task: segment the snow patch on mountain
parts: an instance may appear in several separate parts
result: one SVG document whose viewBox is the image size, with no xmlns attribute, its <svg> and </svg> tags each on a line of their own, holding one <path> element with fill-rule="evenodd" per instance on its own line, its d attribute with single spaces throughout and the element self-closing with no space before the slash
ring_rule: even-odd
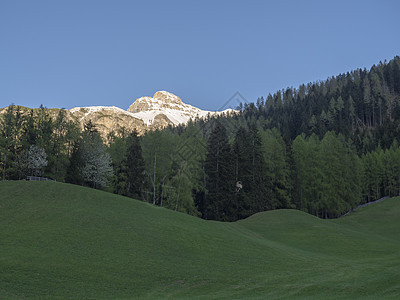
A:
<svg viewBox="0 0 400 300">
<path fill-rule="evenodd" d="M 114 106 L 90 106 L 86 107 L 76 107 L 69 110 L 72 114 L 80 113 L 84 113 L 80 120 L 84 119 L 90 115 L 95 113 L 99 113 L 112 112 L 118 114 L 123 114 L 128 115 L 132 117 L 136 117 L 133 114 L 118 107 Z"/>
<path fill-rule="evenodd" d="M 202 110 L 198 108 L 185 103 L 177 96 L 171 93 L 164 91 L 160 91 L 155 93 L 153 97 L 142 97 L 137 99 L 128 109 L 128 111 L 133 113 L 133 115 L 143 120 L 147 125 L 151 125 L 157 115 L 162 114 L 166 116 L 174 125 L 185 124 L 191 119 L 202 118 L 208 115 L 227 113 L 233 111 L 232 109 L 228 109 L 221 112 L 214 112 Z"/>
<path fill-rule="evenodd" d="M 157 116 L 164 115 L 173 125 L 186 124 L 191 119 L 202 118 L 208 115 L 220 114 L 232 112 L 236 112 L 234 110 L 230 109 L 218 112 L 205 111 L 185 103 L 177 96 L 166 91 L 157 91 L 153 97 L 142 97 L 137 99 L 126 111 L 118 107 L 112 106 L 100 106 L 78 107 L 73 108 L 69 111 L 73 114 L 79 115 L 81 120 L 85 119 L 93 114 L 112 112 L 115 114 L 124 114 L 142 120 L 146 126 L 150 126 L 153 124 Z"/>
<path fill-rule="evenodd" d="M 91 114 L 92 113 L 106 110 L 110 110 L 116 112 L 120 112 L 122 113 L 127 111 L 115 106 L 89 106 L 87 107 L 77 107 L 70 109 L 70 112 L 73 113 L 80 111 L 85 113 L 85 115 Z"/>
</svg>

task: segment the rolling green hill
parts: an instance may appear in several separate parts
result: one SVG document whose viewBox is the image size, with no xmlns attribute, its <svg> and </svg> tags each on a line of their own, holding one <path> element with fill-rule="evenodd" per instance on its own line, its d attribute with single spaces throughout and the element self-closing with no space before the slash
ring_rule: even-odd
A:
<svg viewBox="0 0 400 300">
<path fill-rule="evenodd" d="M 161 299 L 170 298 L 227 299 L 254 298 L 263 299 L 286 298 L 329 299 L 346 298 L 375 299 L 400 297 L 400 198 L 394 198 L 363 208 L 348 216 L 334 220 L 322 220 L 297 210 L 281 210 L 259 213 L 247 219 L 233 223 L 207 221 L 120 196 L 78 186 L 52 182 L 0 182 L 0 299 L 46 298 L 50 299 L 65 298 L 85 299 L 120 298 Z"/>
</svg>

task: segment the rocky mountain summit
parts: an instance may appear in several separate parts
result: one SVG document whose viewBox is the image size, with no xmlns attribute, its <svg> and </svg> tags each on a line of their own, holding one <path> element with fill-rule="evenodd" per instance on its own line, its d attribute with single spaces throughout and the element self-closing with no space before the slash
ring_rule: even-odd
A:
<svg viewBox="0 0 400 300">
<path fill-rule="evenodd" d="M 164 91 L 158 91 L 151 97 L 142 97 L 137 99 L 126 111 L 120 108 L 113 106 L 108 107 L 104 106 L 81 107 L 77 107 L 70 110 L 71 116 L 77 120 L 82 125 L 90 120 L 96 126 L 103 136 L 105 136 L 112 131 L 117 132 L 122 128 L 129 130 L 136 129 L 141 135 L 147 130 L 161 129 L 170 125 L 175 126 L 181 124 L 186 124 L 190 119 L 203 118 L 209 115 L 228 113 L 234 112 L 231 108 L 220 112 L 205 111 L 185 103 L 177 96 L 171 93 Z"/>
<path fill-rule="evenodd" d="M 143 97 L 139 98 L 128 108 L 128 112 L 130 112 L 136 117 L 142 120 L 149 127 L 159 128 L 171 125 L 185 124 L 191 119 L 202 118 L 208 115 L 218 114 L 231 111 L 232 110 L 226 110 L 222 112 L 217 112 L 205 111 L 185 103 L 177 96 L 171 93 L 164 91 L 157 91 L 153 97 Z"/>
<path fill-rule="evenodd" d="M 186 124 L 190 119 L 203 118 L 209 115 L 234 113 L 236 111 L 229 109 L 218 112 L 205 111 L 185 103 L 177 96 L 171 93 L 164 91 L 158 91 L 151 97 L 142 97 L 137 99 L 126 111 L 120 108 L 113 106 L 100 106 L 76 107 L 66 111 L 66 117 L 77 122 L 83 128 L 84 124 L 90 121 L 94 124 L 104 139 L 112 132 L 117 133 L 121 130 L 133 131 L 135 128 L 141 136 L 148 130 L 161 129 L 170 125 L 175 126 L 181 124 Z M 56 118 L 59 109 L 46 109 L 52 118 Z M 21 108 L 23 114 L 28 113 L 30 108 Z M 4 113 L 5 109 L 3 108 L 0 113 Z"/>
<path fill-rule="evenodd" d="M 157 91 L 153 97 L 142 97 L 137 99 L 128 109 L 128 111 L 133 113 L 152 110 L 154 109 L 167 108 L 171 108 L 180 110 L 184 106 L 189 106 L 184 104 L 181 99 L 177 96 L 171 93 L 164 91 Z"/>
<path fill-rule="evenodd" d="M 93 106 L 89 107 L 76 107 L 70 110 L 69 111 L 70 117 L 78 122 L 83 129 L 84 124 L 90 121 L 95 125 L 97 129 L 103 137 L 107 137 L 110 132 L 114 132 L 116 133 L 124 128 L 130 130 L 136 129 L 139 134 L 143 134 L 147 130 L 146 126 L 142 120 L 133 116 L 132 114 L 120 108 L 113 106 L 108 107 L 106 106 Z"/>
</svg>

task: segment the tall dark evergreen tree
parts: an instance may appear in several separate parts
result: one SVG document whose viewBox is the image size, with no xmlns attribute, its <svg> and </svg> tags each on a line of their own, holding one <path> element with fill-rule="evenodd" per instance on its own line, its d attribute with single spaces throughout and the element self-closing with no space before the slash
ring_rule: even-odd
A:
<svg viewBox="0 0 400 300">
<path fill-rule="evenodd" d="M 2 158 L 1 156 L 2 166 L 2 179 L 4 180 L 9 179 L 7 175 L 7 171 L 10 167 L 13 162 L 14 156 L 14 147 L 16 134 L 15 121 L 16 116 L 15 113 L 15 105 L 10 105 L 6 110 L 6 111 L 2 116 L 0 120 L 1 132 L 1 152 Z"/>
<path fill-rule="evenodd" d="M 255 199 L 257 207 L 257 211 L 269 210 L 279 207 L 279 205 L 275 206 L 272 202 L 271 193 L 271 179 L 266 176 L 266 163 L 263 155 L 262 146 L 262 142 L 260 134 L 258 129 L 254 124 L 250 128 L 249 133 L 251 149 L 252 182 L 252 191 L 251 196 Z"/>
<path fill-rule="evenodd" d="M 208 192 L 206 196 L 206 211 L 203 217 L 207 219 L 222 220 L 227 221 L 232 218 L 232 196 L 235 191 L 233 161 L 225 127 L 219 122 L 217 122 L 208 140 L 207 147 L 208 150 L 205 162 L 205 171 L 207 178 L 207 182 L 206 184 Z"/>
<path fill-rule="evenodd" d="M 83 143 L 81 139 L 77 140 L 73 143 L 72 148 L 70 159 L 70 163 L 67 168 L 65 181 L 69 183 L 83 185 L 83 182 L 82 169 L 84 165 L 84 159 L 82 151 L 83 151 L 82 148 L 81 144 Z"/>
<path fill-rule="evenodd" d="M 252 189 L 253 185 L 252 180 L 252 157 L 251 140 L 247 131 L 242 126 L 237 130 L 232 150 L 233 153 L 235 181 L 238 186 L 234 195 L 233 199 L 234 219 L 242 219 L 252 214 L 256 209 L 256 202 L 251 196 Z"/>
<path fill-rule="evenodd" d="M 138 199 L 144 199 L 143 191 L 145 183 L 146 178 L 145 169 L 145 163 L 142 154 L 142 150 L 139 138 L 136 129 L 127 139 L 127 156 L 126 160 L 127 182 L 127 190 L 130 195 Z"/>
</svg>

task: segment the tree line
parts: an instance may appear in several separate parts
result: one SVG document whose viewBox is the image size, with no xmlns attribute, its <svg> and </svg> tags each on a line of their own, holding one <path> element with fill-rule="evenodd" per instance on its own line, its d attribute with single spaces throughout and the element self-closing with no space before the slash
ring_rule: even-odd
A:
<svg viewBox="0 0 400 300">
<path fill-rule="evenodd" d="M 192 121 L 185 125 L 148 132 L 142 136 L 127 130 L 111 133 L 106 141 L 101 138 L 95 126 L 90 121 L 82 128 L 67 118 L 64 110 L 50 110 L 43 108 L 28 110 L 11 104 L 0 117 L 0 163 L 3 180 L 23 179 L 28 175 L 40 175 L 60 181 L 98 188 L 206 219 L 233 221 L 244 218 L 261 211 L 283 208 L 296 208 L 323 218 L 338 217 L 358 205 L 388 195 L 400 195 L 400 150 L 396 139 L 400 125 L 400 58 L 396 58 L 387 63 L 382 63 L 368 70 L 358 70 L 294 89 L 290 88 L 260 99 L 255 103 L 240 105 L 241 112 L 232 116 L 218 116 Z"/>
<path fill-rule="evenodd" d="M 389 148 L 394 140 L 400 133 L 400 57 L 396 56 L 392 60 L 374 65 L 369 69 L 359 69 L 313 83 L 303 84 L 297 88 L 290 87 L 257 99 L 255 103 L 246 103 L 240 108 L 244 113 L 236 118 L 244 118 L 246 122 L 254 122 L 265 128 L 278 128 L 284 137 L 292 141 L 299 135 L 303 133 L 309 136 L 313 133 L 322 138 L 327 131 L 333 131 L 352 139 L 359 155 L 373 150 L 379 145 L 384 148 Z"/>
</svg>

